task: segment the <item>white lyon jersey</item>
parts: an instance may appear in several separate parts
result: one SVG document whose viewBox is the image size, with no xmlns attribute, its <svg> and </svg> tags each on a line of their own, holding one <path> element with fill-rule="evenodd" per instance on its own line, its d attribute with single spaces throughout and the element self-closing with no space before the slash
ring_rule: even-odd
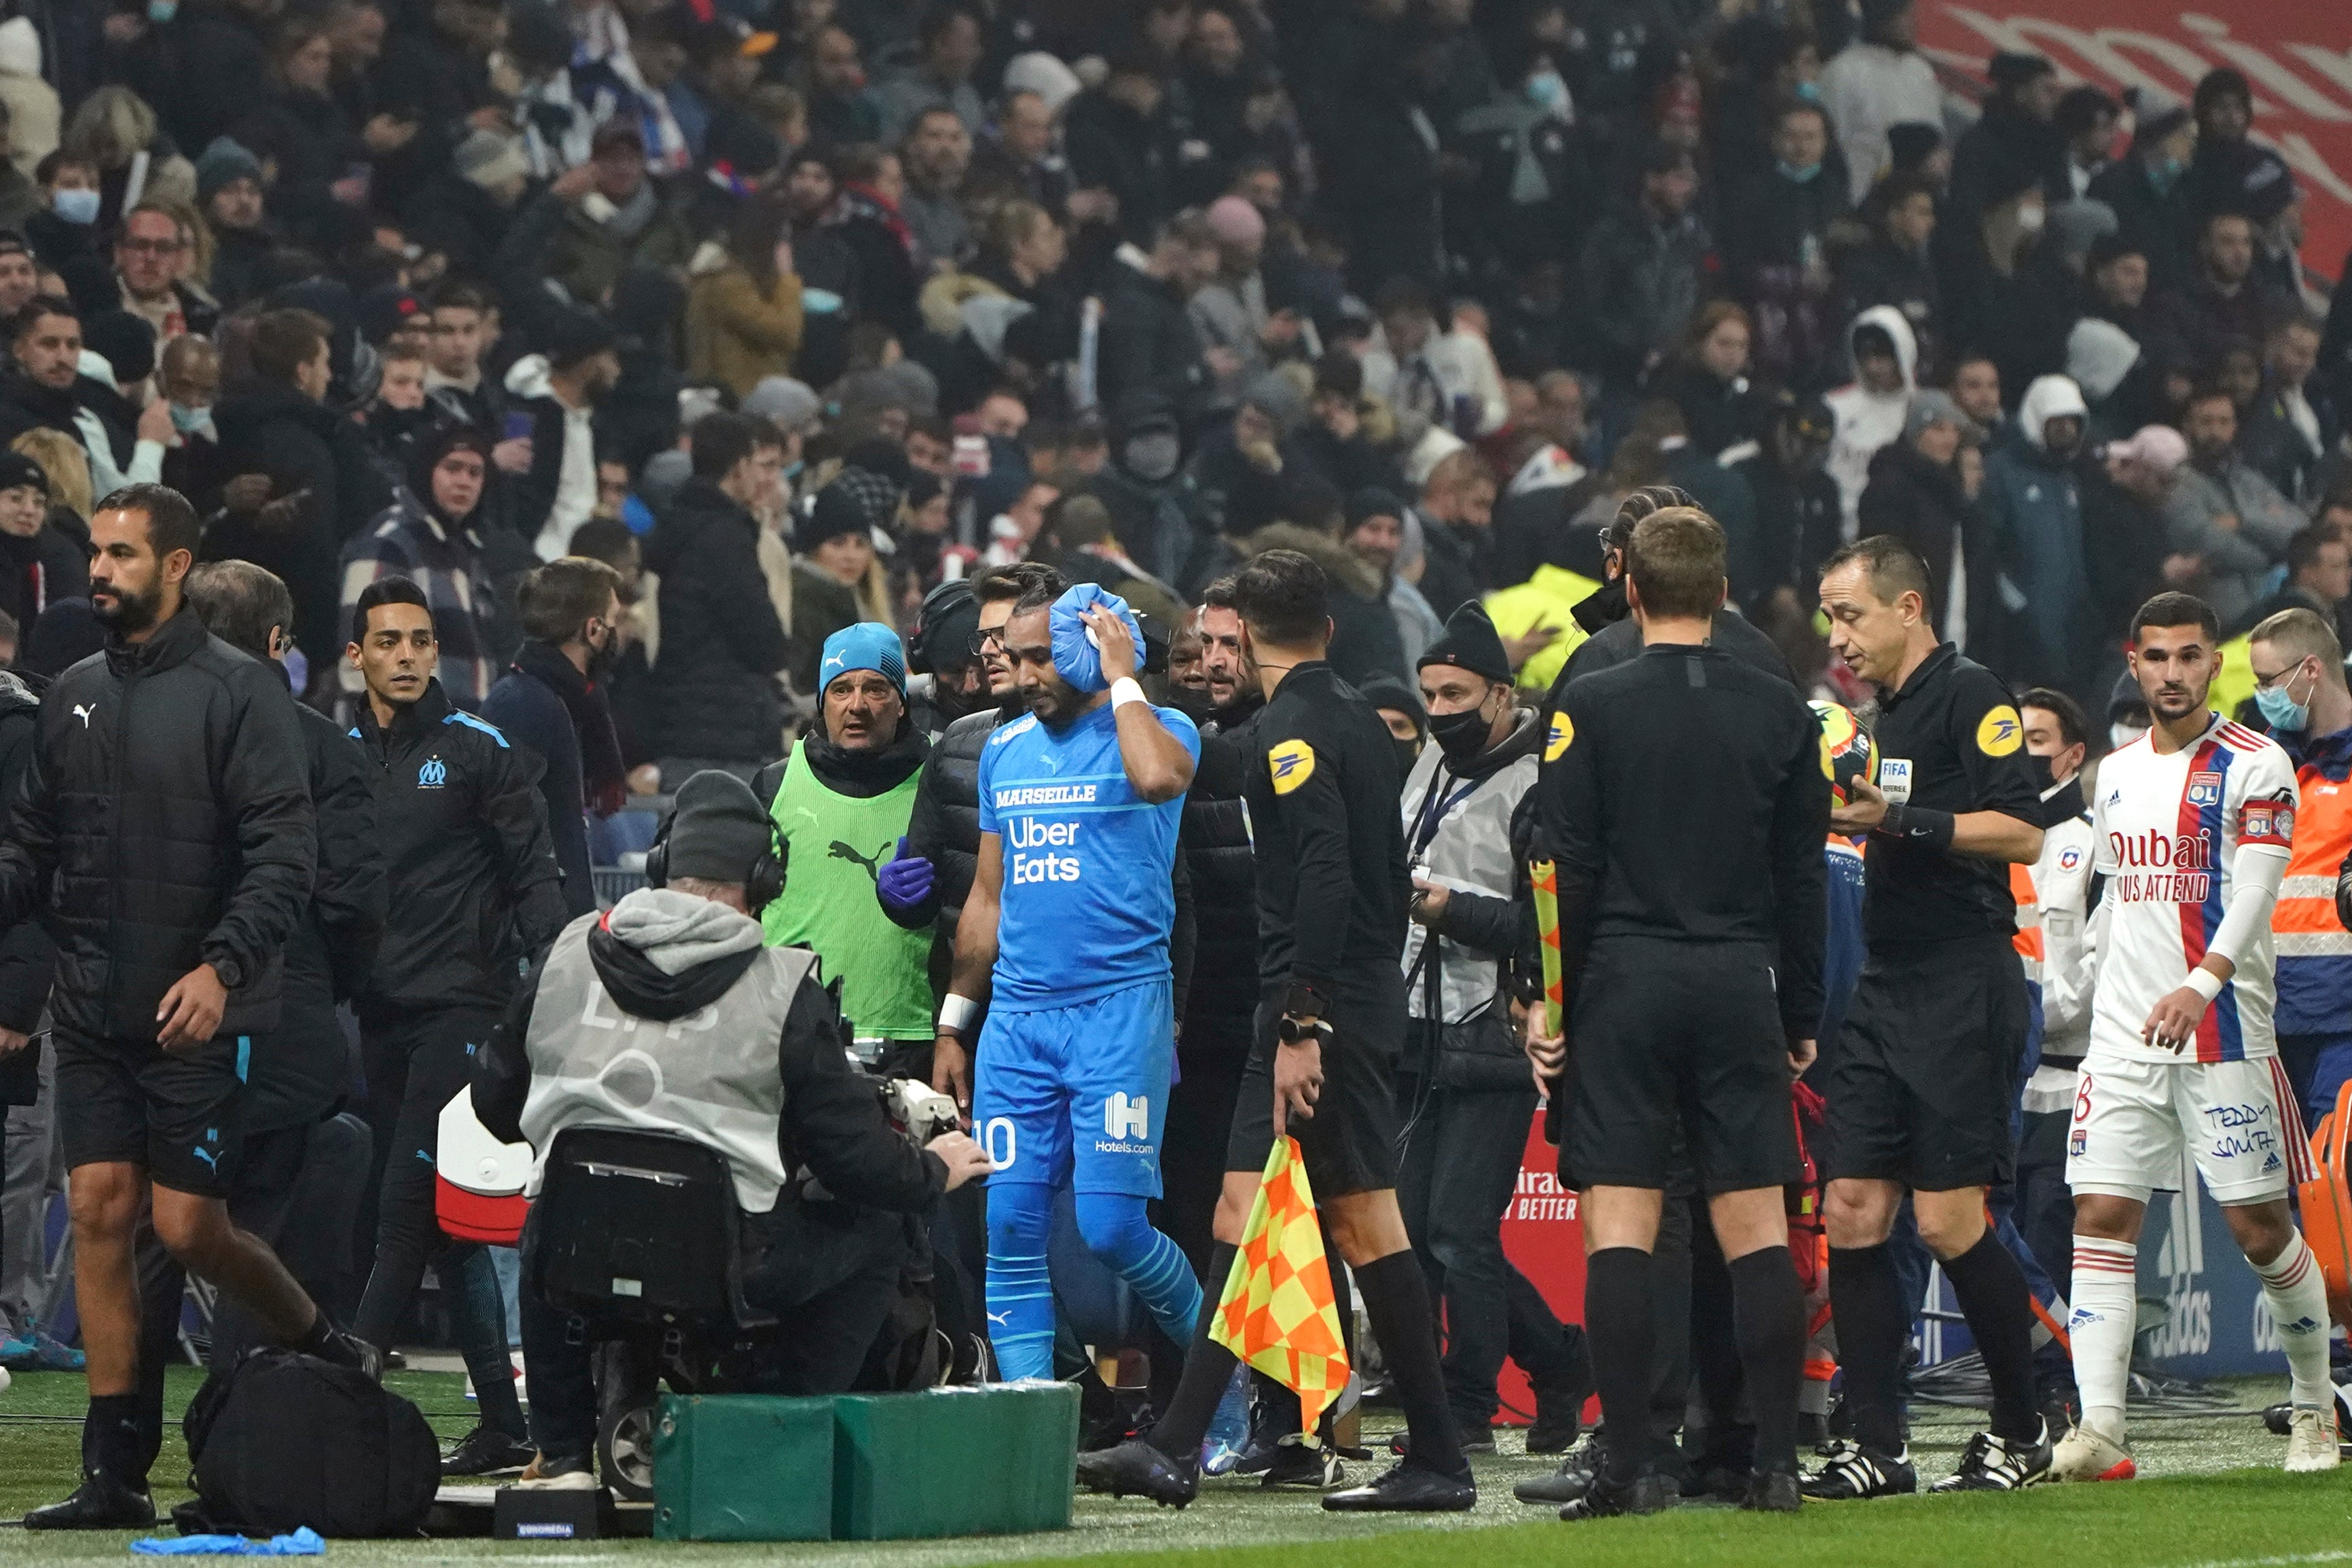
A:
<svg viewBox="0 0 2352 1568">
<path fill-rule="evenodd" d="M 2094 816 L 2095 869 L 2105 876 L 2105 937 L 2100 953 L 2086 1071 L 2103 1058 L 2162 1062 L 2223 1062 L 2273 1057 L 2274 955 L 2269 923 L 2264 921 L 2200 1022 L 2192 1048 L 2173 1051 L 2143 1040 L 2141 1030 L 2158 999 L 2185 985 L 2188 974 L 2205 956 L 2232 897 L 2234 862 L 2241 844 L 2289 853 L 2298 798 L 2294 769 L 2280 746 L 2238 724 L 2214 716 L 2197 741 L 2168 755 L 2156 752 L 2146 734 L 2109 755 L 2100 765 Z"/>
</svg>

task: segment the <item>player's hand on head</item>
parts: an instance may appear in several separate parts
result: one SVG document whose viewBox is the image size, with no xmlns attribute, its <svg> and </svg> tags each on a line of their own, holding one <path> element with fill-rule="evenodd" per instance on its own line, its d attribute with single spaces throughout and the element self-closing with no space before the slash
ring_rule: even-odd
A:
<svg viewBox="0 0 2352 1568">
<path fill-rule="evenodd" d="M 980 1144 L 964 1132 L 953 1131 L 936 1135 L 926 1146 L 928 1151 L 940 1158 L 946 1168 L 946 1190 L 951 1191 L 975 1178 L 988 1174 L 994 1169 L 992 1162 Z"/>
<path fill-rule="evenodd" d="M 1885 819 L 1888 803 L 1886 797 L 1867 779 L 1856 779 L 1848 785 L 1849 800 L 1844 805 L 1833 807 L 1831 815 L 1832 831 L 1850 836 L 1874 831 Z"/>
<path fill-rule="evenodd" d="M 1136 675 L 1138 664 L 1135 643 L 1124 618 L 1097 605 L 1089 606 L 1079 612 L 1082 622 L 1094 634 L 1099 651 L 1101 672 L 1106 681 L 1112 683 Z"/>
</svg>

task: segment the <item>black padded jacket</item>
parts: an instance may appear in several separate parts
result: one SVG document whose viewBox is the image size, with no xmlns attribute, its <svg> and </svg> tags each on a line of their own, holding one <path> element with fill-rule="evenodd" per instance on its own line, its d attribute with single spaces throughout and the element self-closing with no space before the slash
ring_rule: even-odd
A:
<svg viewBox="0 0 2352 1568">
<path fill-rule="evenodd" d="M 43 703 L 37 745 L 0 845 L 0 927 L 42 914 L 59 949 L 52 1012 L 59 1023 L 91 1036 L 152 1041 L 162 997 L 198 963 L 212 963 L 231 987 L 219 1033 L 248 1033 L 278 1023 L 284 949 L 309 900 L 317 855 L 315 821 L 296 708 L 280 674 L 210 634 L 184 606 L 141 644 L 116 642 L 60 674 Z"/>
</svg>

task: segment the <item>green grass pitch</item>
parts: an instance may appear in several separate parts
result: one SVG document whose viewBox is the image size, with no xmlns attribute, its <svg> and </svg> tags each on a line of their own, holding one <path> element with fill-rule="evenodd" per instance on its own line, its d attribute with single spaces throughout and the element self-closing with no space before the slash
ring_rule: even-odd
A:
<svg viewBox="0 0 2352 1568">
<path fill-rule="evenodd" d="M 1549 1469 L 1550 1460 L 1527 1458 L 1506 1434 L 1503 1453 L 1476 1461 L 1483 1498 L 1473 1514 L 1424 1521 L 1353 1521 L 1320 1513 L 1310 1496 L 1265 1494 L 1252 1482 L 1214 1482 L 1184 1511 L 1080 1497 L 1072 1530 L 1047 1535 L 882 1545 L 708 1546 L 634 1542 L 498 1543 L 486 1541 L 330 1543 L 328 1561 L 368 1564 L 498 1560 L 537 1566 L 573 1563 L 808 1564 L 815 1568 L 934 1568 L 1083 1556 L 1104 1568 L 1393 1568 L 1427 1563 L 1492 1568 L 1552 1568 L 1565 1561 L 1593 1561 L 1615 1568 L 1700 1563 L 1735 1568 L 2019 1568 L 2047 1562 L 2073 1568 L 2261 1568 L 2352 1561 L 2352 1466 L 2321 1477 L 2288 1478 L 2276 1469 L 2284 1447 L 2250 1414 L 2142 1421 L 2134 1435 L 2144 1479 L 2126 1485 L 2042 1488 L 2023 1497 L 1927 1498 L 1840 1507 L 1811 1505 L 1799 1518 L 1753 1517 L 1718 1507 L 1687 1506 L 1664 1518 L 1568 1525 L 1511 1499 L 1511 1482 Z M 0 1519 L 65 1493 L 76 1478 L 83 1380 L 70 1375 L 24 1375 L 0 1398 Z M 130 1561 L 125 1536 L 37 1536 L 0 1527 L 0 1562 Z M 1975 1414 L 1921 1406 L 1914 1436 L 1924 1479 L 1950 1469 Z M 424 1406 L 446 1438 L 472 1425 L 457 1375 L 404 1373 L 388 1380 Z M 154 1477 L 160 1506 L 178 1501 L 185 1460 L 173 1426 Z M 2233 1386 L 2241 1410 L 2283 1396 L 2284 1380 L 2247 1380 Z M 170 1394 L 174 1417 L 198 1382 L 194 1368 L 173 1368 Z"/>
</svg>

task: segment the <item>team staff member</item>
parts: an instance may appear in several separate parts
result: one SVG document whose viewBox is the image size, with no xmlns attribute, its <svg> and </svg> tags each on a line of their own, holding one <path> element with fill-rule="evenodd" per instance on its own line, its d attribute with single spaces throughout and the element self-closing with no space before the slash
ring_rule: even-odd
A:
<svg viewBox="0 0 2352 1568">
<path fill-rule="evenodd" d="M 1228 1274 L 1275 1136 L 1297 1136 L 1323 1220 L 1352 1272 L 1408 1418 L 1408 1457 L 1373 1483 L 1325 1495 L 1326 1510 L 1442 1511 L 1471 1509 L 1477 1495 L 1444 1389 L 1427 1284 L 1409 1245 L 1396 1197 L 1398 1124 L 1391 1087 L 1405 1015 L 1401 956 L 1410 891 L 1393 740 L 1364 698 L 1337 676 L 1325 658 L 1331 635 L 1326 577 L 1307 557 L 1279 549 L 1260 556 L 1236 577 L 1234 597 L 1268 704 L 1257 721 L 1246 794 L 1256 856 L 1262 987 L 1252 1059 L 1240 1091 L 1209 1279 Z M 1236 1358 L 1207 1338 L 1205 1312 L 1173 1402 L 1150 1435 L 1079 1458 L 1078 1480 L 1090 1488 L 1185 1502 L 1198 1491 L 1197 1452 Z"/>
<path fill-rule="evenodd" d="M 819 719 L 785 760 L 763 768 L 752 783 L 784 841 L 795 874 L 761 917 L 770 945 L 808 946 L 823 959 L 828 977 L 841 982 L 841 1008 L 856 1039 L 878 1042 L 887 1071 L 929 1078 L 933 1005 L 927 973 L 928 936 L 896 924 L 877 900 L 879 880 L 904 838 L 931 742 L 908 716 L 904 659 L 898 633 L 887 625 L 863 621 L 833 632 L 823 643 Z"/>
<path fill-rule="evenodd" d="M 1786 1512 L 1800 1508 L 1794 1430 L 1805 1331 L 1801 1290 L 1790 1257 L 1781 1186 L 1801 1176 L 1789 1085 L 1813 1058 L 1828 920 L 1822 851 L 1830 809 L 1818 720 L 1793 690 L 1712 644 L 1713 622 L 1725 596 L 1725 546 L 1717 525 L 1696 508 L 1670 507 L 1636 523 L 1627 547 L 1628 602 L 1644 640 L 1643 656 L 1571 685 L 1559 712 L 1564 837 L 1559 841 L 1559 933 L 1578 1073 L 1561 1145 L 1562 1180 L 1586 1199 L 1586 1322 L 1605 1420 L 1619 1433 L 1643 1430 L 1651 1399 L 1651 1252 L 1667 1189 L 1685 1157 L 1695 1168 L 1732 1282 L 1737 1341 L 1757 1438 L 1744 1507 Z M 1612 1444 L 1601 1473 L 1562 1518 L 1654 1512 L 1674 1501 L 1674 1489 L 1636 1443 Z M 1537 1054 L 1564 1065 L 1565 1039 Z"/>
<path fill-rule="evenodd" d="M 2023 1088 L 2014 1200 L 2016 1228 L 2053 1282 L 2069 1278 L 2072 1266 L 2073 1201 L 2064 1183 L 2065 1133 L 2074 1107 L 2075 1076 L 2089 1040 L 2091 969 L 2085 946 L 2092 876 L 2093 837 L 2080 775 L 2087 752 L 2087 721 L 2079 706 L 2063 692 L 2035 687 L 2019 697 L 2028 763 L 2042 789 L 2044 848 L 2031 869 L 2011 865 L 2012 883 L 2020 887 L 2018 945 L 2030 994 L 2039 996 L 2039 1061 Z"/>
<path fill-rule="evenodd" d="M 334 1010 L 368 972 L 386 914 L 386 868 L 373 831 L 373 805 L 361 750 L 340 726 L 312 707 L 296 704 L 306 775 L 317 821 L 318 862 L 304 915 L 287 944 L 282 1004 L 277 1026 L 250 1035 L 241 1143 L 229 1200 L 231 1218 L 278 1251 L 292 1273 L 316 1294 L 351 1249 L 349 1231 L 322 1235 L 289 1222 L 306 1186 L 340 1182 L 346 1160 L 364 1166 L 343 1127 L 322 1126 L 341 1112 L 351 1076 L 345 1040 Z M 290 592 L 277 576 L 247 561 L 199 564 L 185 579 L 185 597 L 212 634 L 281 675 L 294 614 Z M 184 1277 L 176 1263 L 142 1236 L 140 1262 L 144 1314 L 141 1360 L 142 1432 L 151 1460 L 161 1445 L 165 1370 L 177 1350 Z M 232 1311 L 215 1315 L 210 1364 L 225 1373 L 256 1340 L 252 1326 Z"/>
<path fill-rule="evenodd" d="M 2249 638 L 2248 661 L 2257 684 L 2253 696 L 2271 732 L 2295 763 L 2300 804 L 2295 816 L 2292 855 L 2272 916 L 2277 953 L 2276 1025 L 2279 1054 L 2295 1084 L 2308 1126 L 2332 1111 L 2343 1082 L 2352 1075 L 2352 935 L 2338 912 L 2337 874 L 2352 850 L 2352 713 L 2341 646 L 2325 620 L 2307 609 L 2282 611 L 2258 625 Z"/>
<path fill-rule="evenodd" d="M 170 1253 L 250 1314 L 270 1339 L 353 1365 L 364 1364 L 265 1245 L 233 1223 L 226 1207 L 240 1143 L 239 1037 L 278 1020 L 284 947 L 300 918 L 318 852 L 293 702 L 278 676 L 210 636 L 182 595 L 201 537 L 190 503 L 163 486 L 136 485 L 108 494 L 92 517 L 91 608 L 108 630 L 105 652 L 60 674 L 43 703 L 36 747 L 0 842 L 0 928 L 40 914 L 58 943 L 52 1005 L 58 1095 L 90 1402 L 83 1430 L 83 1482 L 69 1498 L 27 1515 L 29 1529 L 138 1528 L 153 1522 L 133 1393 L 141 1324 L 132 1239 L 143 1208 Z"/>
<path fill-rule="evenodd" d="M 1831 1291 L 1855 1437 L 1805 1484 L 1808 1496 L 1838 1500 L 1914 1492 L 1917 1481 L 1901 1435 L 1899 1375 L 1911 1316 L 1887 1243 L 1903 1191 L 1910 1189 L 1921 1239 L 1940 1261 L 1984 1358 L 1994 1396 L 1990 1431 L 1971 1438 L 1958 1471 L 1937 1490 L 2012 1490 L 2043 1479 L 2051 1463 L 2051 1437 L 2034 1397 L 2031 1300 L 2023 1272 L 1984 1220 L 1984 1188 L 2008 1179 L 2013 1167 L 2011 1117 L 2018 1068 L 2030 1025 L 2007 864 L 2033 862 L 2042 849 L 2042 802 L 2024 754 L 2022 719 L 1999 679 L 1937 638 L 1924 561 L 1901 541 L 1880 535 L 1846 547 L 1825 563 L 1820 591 L 1832 653 L 1884 693 L 1876 732 L 1879 784 L 1857 781 L 1832 823 L 1839 831 L 1867 835 L 1866 962 L 1825 1087 L 1832 1148 L 1824 1217 L 1831 1249 Z"/>
<path fill-rule="evenodd" d="M 357 598 L 346 658 L 365 680 L 365 698 L 353 734 L 363 748 L 391 882 L 387 924 L 375 965 L 356 1000 L 381 1176 L 374 1262 L 353 1330 L 369 1345 L 387 1347 L 436 1250 L 446 1275 L 482 1267 L 478 1247 L 446 1243 L 436 1221 L 433 1187 L 441 1109 L 467 1082 L 471 1059 L 514 994 L 522 960 L 543 950 L 566 921 L 559 874 L 534 769 L 490 724 L 453 706 L 434 674 L 439 654 L 430 607 L 418 585 L 396 575 L 370 583 Z M 527 1434 L 514 1394 L 501 1313 L 485 1312 L 497 1297 L 476 1287 L 455 1291 L 458 1336 L 480 1401 L 482 1420 L 507 1437 L 512 1463 L 527 1463 Z"/>
</svg>

